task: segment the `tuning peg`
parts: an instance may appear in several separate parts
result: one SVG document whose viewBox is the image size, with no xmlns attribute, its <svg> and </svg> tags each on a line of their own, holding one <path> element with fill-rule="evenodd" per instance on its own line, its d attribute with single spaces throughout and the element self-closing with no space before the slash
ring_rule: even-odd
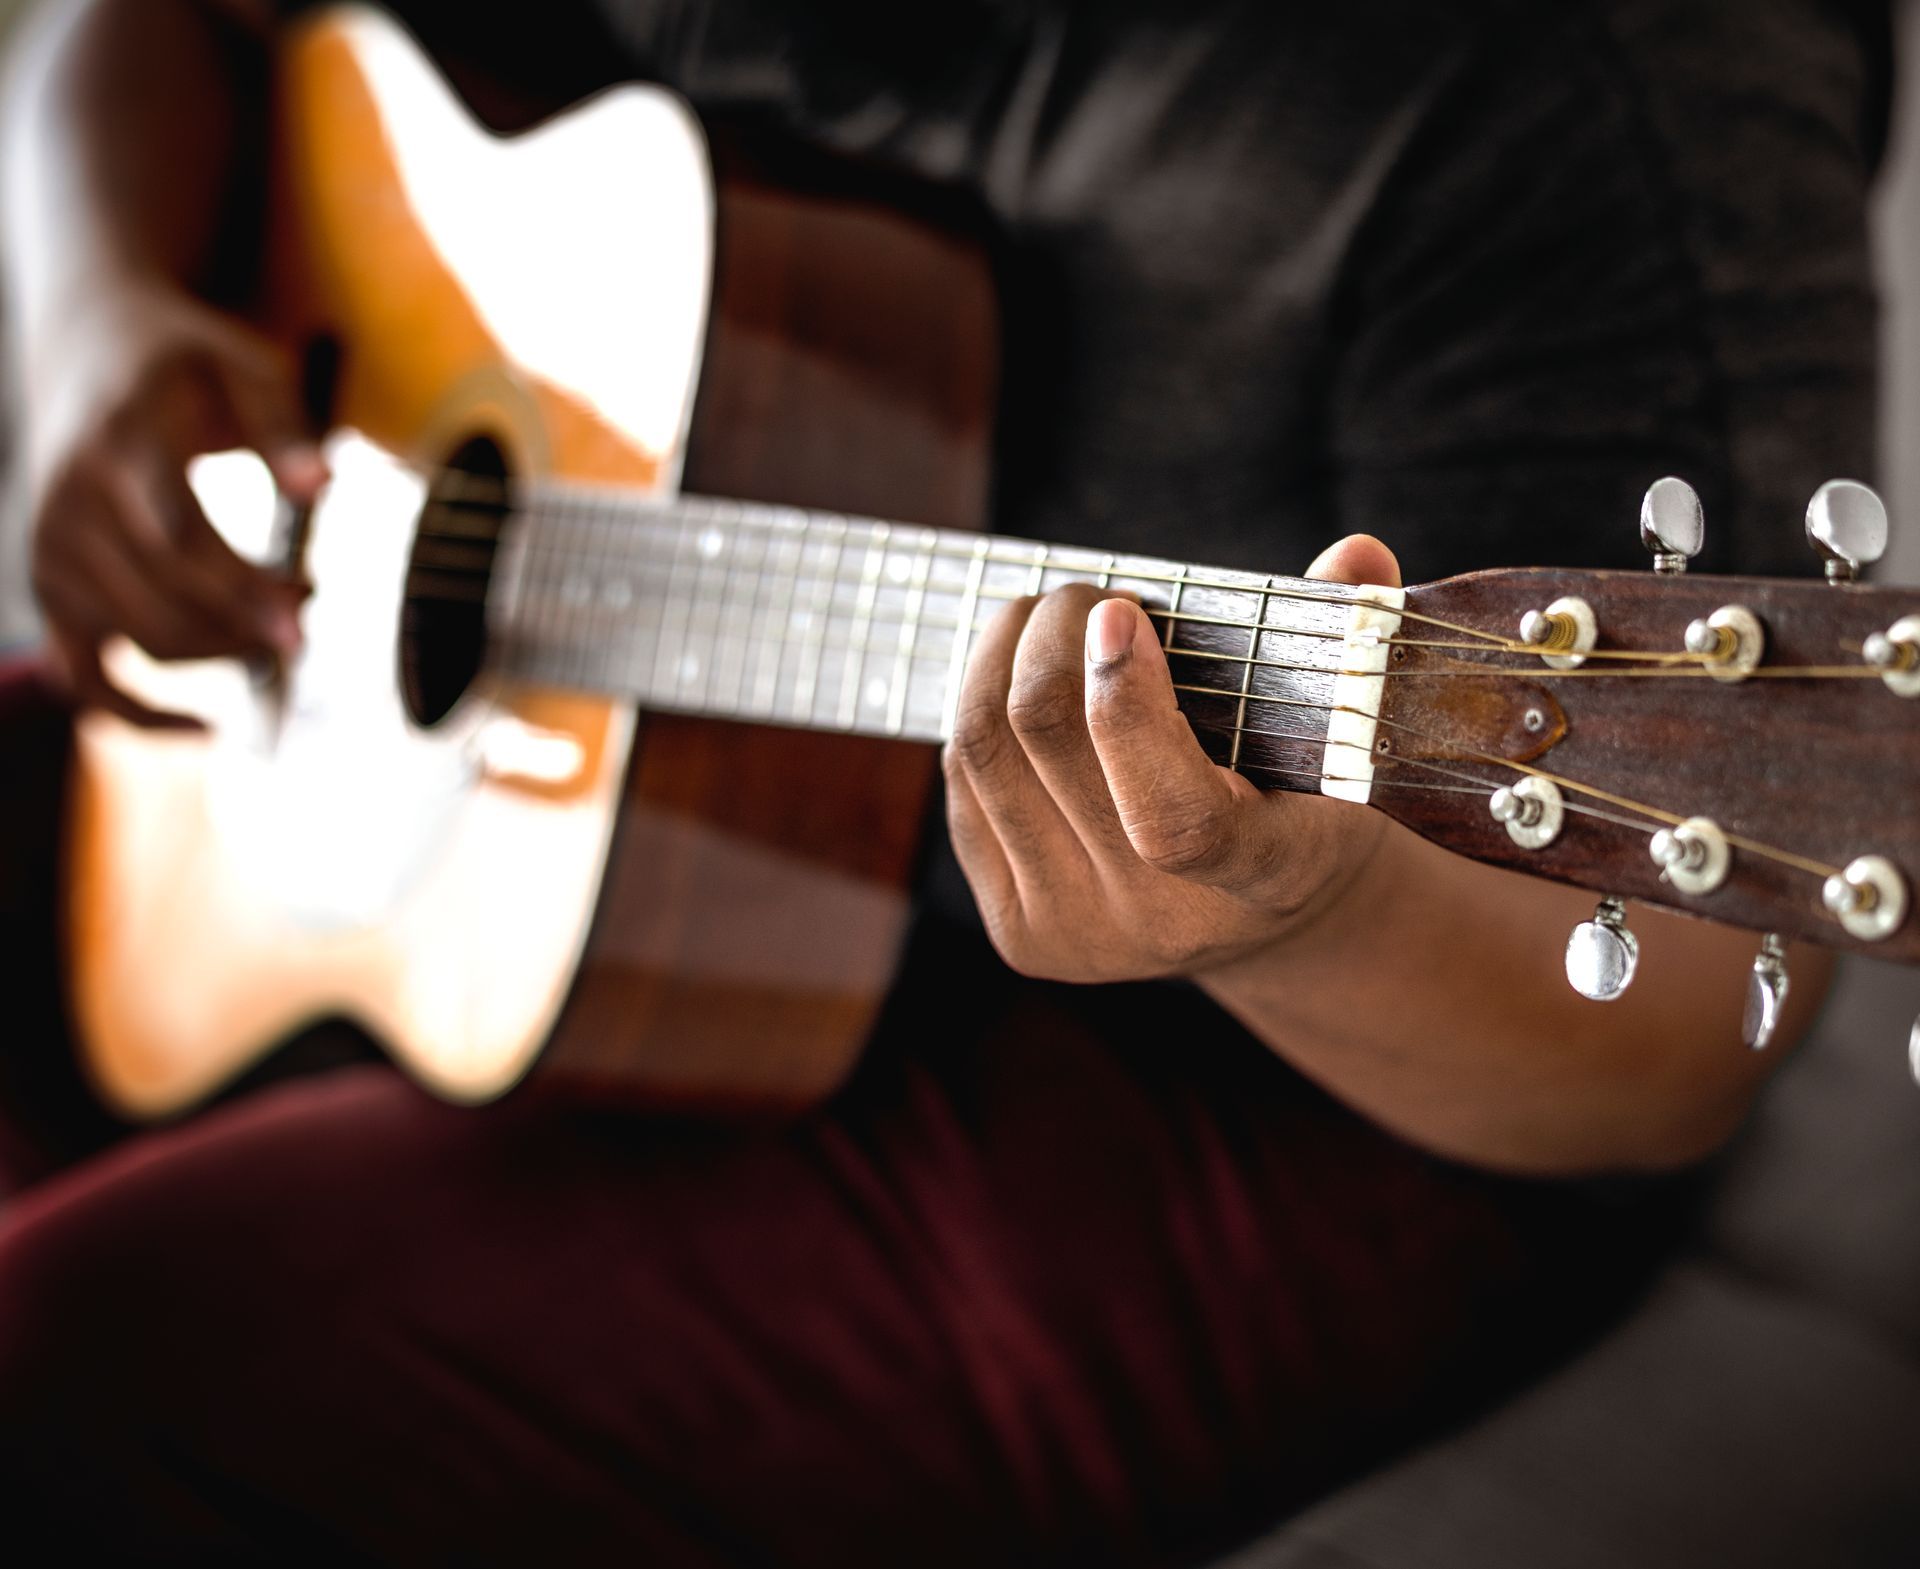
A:
<svg viewBox="0 0 1920 1569">
<path fill-rule="evenodd" d="M 1640 534 L 1643 545 L 1653 554 L 1654 571 L 1667 574 L 1683 574 L 1690 559 L 1699 553 L 1704 541 L 1704 513 L 1698 493 L 1684 480 L 1670 476 L 1656 481 L 1644 495 L 1640 516 Z"/>
<path fill-rule="evenodd" d="M 1626 991 L 1634 978 L 1639 954 L 1638 938 L 1625 926 L 1625 907 L 1617 897 L 1602 899 L 1592 920 L 1576 925 L 1569 939 L 1565 959 L 1567 978 L 1576 992 L 1592 1001 L 1614 1001 Z"/>
<path fill-rule="evenodd" d="M 1726 881 L 1731 865 L 1731 849 L 1723 831 L 1710 818 L 1693 817 L 1671 828 L 1662 828 L 1652 835 L 1649 848 L 1654 863 L 1661 868 L 1660 878 L 1684 893 L 1700 895 L 1714 892 Z"/>
<path fill-rule="evenodd" d="M 1830 581 L 1843 582 L 1856 578 L 1860 570 L 1877 562 L 1885 552 L 1888 539 L 1888 515 L 1883 501 L 1872 488 L 1853 480 L 1833 480 L 1821 486 L 1810 502 L 1805 522 L 1808 540 L 1824 558 L 1826 573 Z"/>
<path fill-rule="evenodd" d="M 1909 1047 L 1909 1062 L 1910 1070 L 1916 1082 L 1920 1082 L 1920 1018 L 1917 1018 L 1910 1034 Z"/>
<path fill-rule="evenodd" d="M 1749 977 L 1742 1028 L 1743 1040 L 1754 1051 L 1765 1050 L 1774 1036 L 1791 985 L 1785 962 L 1784 940 L 1775 933 L 1764 937 Z"/>
<path fill-rule="evenodd" d="M 1862 654 L 1865 661 L 1879 670 L 1885 684 L 1898 695 L 1909 697 L 1920 696 L 1920 615 L 1909 615 L 1898 620 L 1885 630 L 1868 635 L 1863 642 Z"/>
</svg>

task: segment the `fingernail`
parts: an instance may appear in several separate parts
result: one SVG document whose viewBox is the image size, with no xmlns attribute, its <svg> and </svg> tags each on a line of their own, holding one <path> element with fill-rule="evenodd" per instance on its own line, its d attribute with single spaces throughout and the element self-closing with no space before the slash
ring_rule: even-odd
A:
<svg viewBox="0 0 1920 1569">
<path fill-rule="evenodd" d="M 1087 624 L 1086 655 L 1089 662 L 1096 666 L 1109 665 L 1124 656 L 1131 648 L 1138 621 L 1134 608 L 1128 601 L 1116 599 L 1102 602 L 1094 607 Z"/>
</svg>

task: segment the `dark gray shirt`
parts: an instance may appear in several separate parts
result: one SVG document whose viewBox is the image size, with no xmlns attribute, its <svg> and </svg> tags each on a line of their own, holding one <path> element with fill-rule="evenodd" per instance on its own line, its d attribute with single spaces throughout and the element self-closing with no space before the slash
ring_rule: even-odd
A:
<svg viewBox="0 0 1920 1569">
<path fill-rule="evenodd" d="M 1873 468 L 1874 316 L 1863 199 L 1883 120 L 1885 6 L 1855 0 L 1116 0 L 929 0 L 911 7 L 842 0 L 556 0 L 529 8 L 413 0 L 396 8 L 466 79 L 557 103 L 625 77 L 654 78 L 683 92 L 701 113 L 957 188 L 981 202 L 1000 238 L 1006 393 L 997 452 L 997 526 L 1010 532 L 1271 571 L 1294 570 L 1344 530 L 1377 532 L 1399 552 L 1410 580 L 1494 564 L 1634 564 L 1638 495 L 1663 472 L 1690 477 L 1709 508 L 1708 567 L 1800 572 L 1799 513 L 1820 481 Z"/>
</svg>

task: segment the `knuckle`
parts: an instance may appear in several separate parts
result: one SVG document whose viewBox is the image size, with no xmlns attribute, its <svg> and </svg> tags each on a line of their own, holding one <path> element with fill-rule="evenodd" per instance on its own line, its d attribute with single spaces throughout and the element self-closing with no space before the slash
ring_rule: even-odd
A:
<svg viewBox="0 0 1920 1569">
<path fill-rule="evenodd" d="M 956 718 L 954 732 L 947 749 L 948 767 L 972 776 L 993 773 L 1006 762 L 1015 743 L 1002 713 L 994 703 L 975 698 L 963 704 Z"/>
<path fill-rule="evenodd" d="M 1016 973 L 1026 978 L 1042 980 L 1064 980 L 1072 978 L 1063 973 L 1050 944 L 1038 940 L 1032 927 L 1020 916 L 1003 914 L 997 919 L 983 911 L 990 942 L 1004 963 Z"/>
<path fill-rule="evenodd" d="M 1008 700 L 1007 719 L 1013 733 L 1024 741 L 1047 742 L 1075 732 L 1084 726 L 1084 693 L 1076 674 L 1055 668 L 1018 673 Z"/>
<path fill-rule="evenodd" d="M 1223 812 L 1211 806 L 1173 804 L 1129 825 L 1128 835 L 1141 859 L 1157 870 L 1179 877 L 1201 877 L 1224 866 L 1231 852 L 1231 840 Z"/>
</svg>

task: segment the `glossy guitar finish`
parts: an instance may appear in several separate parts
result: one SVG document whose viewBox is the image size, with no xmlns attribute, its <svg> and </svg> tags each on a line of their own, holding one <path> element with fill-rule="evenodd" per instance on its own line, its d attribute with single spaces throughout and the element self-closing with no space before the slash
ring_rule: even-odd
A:
<svg viewBox="0 0 1920 1569">
<path fill-rule="evenodd" d="M 305 559 L 318 588 L 286 718 L 230 669 L 156 669 L 123 652 L 130 676 L 157 698 L 221 717 L 219 740 L 148 736 L 96 715 L 82 721 L 69 825 L 69 988 L 84 1055 L 103 1094 L 130 1115 L 165 1115 L 193 1102 L 306 1021 L 340 1013 L 359 1020 L 438 1093 L 470 1100 L 500 1094 L 532 1066 L 582 1089 L 651 1101 L 779 1112 L 825 1095 L 853 1062 L 893 967 L 933 758 L 923 747 L 664 717 L 639 723 L 630 705 L 528 683 L 494 679 L 432 732 L 406 723 L 394 674 L 400 584 L 417 493 L 360 443 L 337 452 L 337 482 L 314 520 Z M 685 479 L 715 493 L 854 508 L 958 528 L 980 521 L 993 384 L 992 292 L 976 255 L 926 226 L 845 199 L 798 200 L 746 179 L 713 190 L 702 133 L 665 94 L 624 88 L 512 143 L 479 130 L 393 26 L 369 12 L 330 12 L 295 35 L 285 58 L 272 314 L 293 345 L 326 338 L 341 348 L 332 421 L 427 470 L 476 434 L 492 438 L 522 473 L 658 491 Z M 503 222 L 533 241 L 516 273 L 494 257 Z M 575 331 L 539 339 L 561 303 Z M 584 170 L 598 183 L 585 196 L 557 173 Z M 716 310 L 703 336 L 710 260 Z"/>
</svg>

